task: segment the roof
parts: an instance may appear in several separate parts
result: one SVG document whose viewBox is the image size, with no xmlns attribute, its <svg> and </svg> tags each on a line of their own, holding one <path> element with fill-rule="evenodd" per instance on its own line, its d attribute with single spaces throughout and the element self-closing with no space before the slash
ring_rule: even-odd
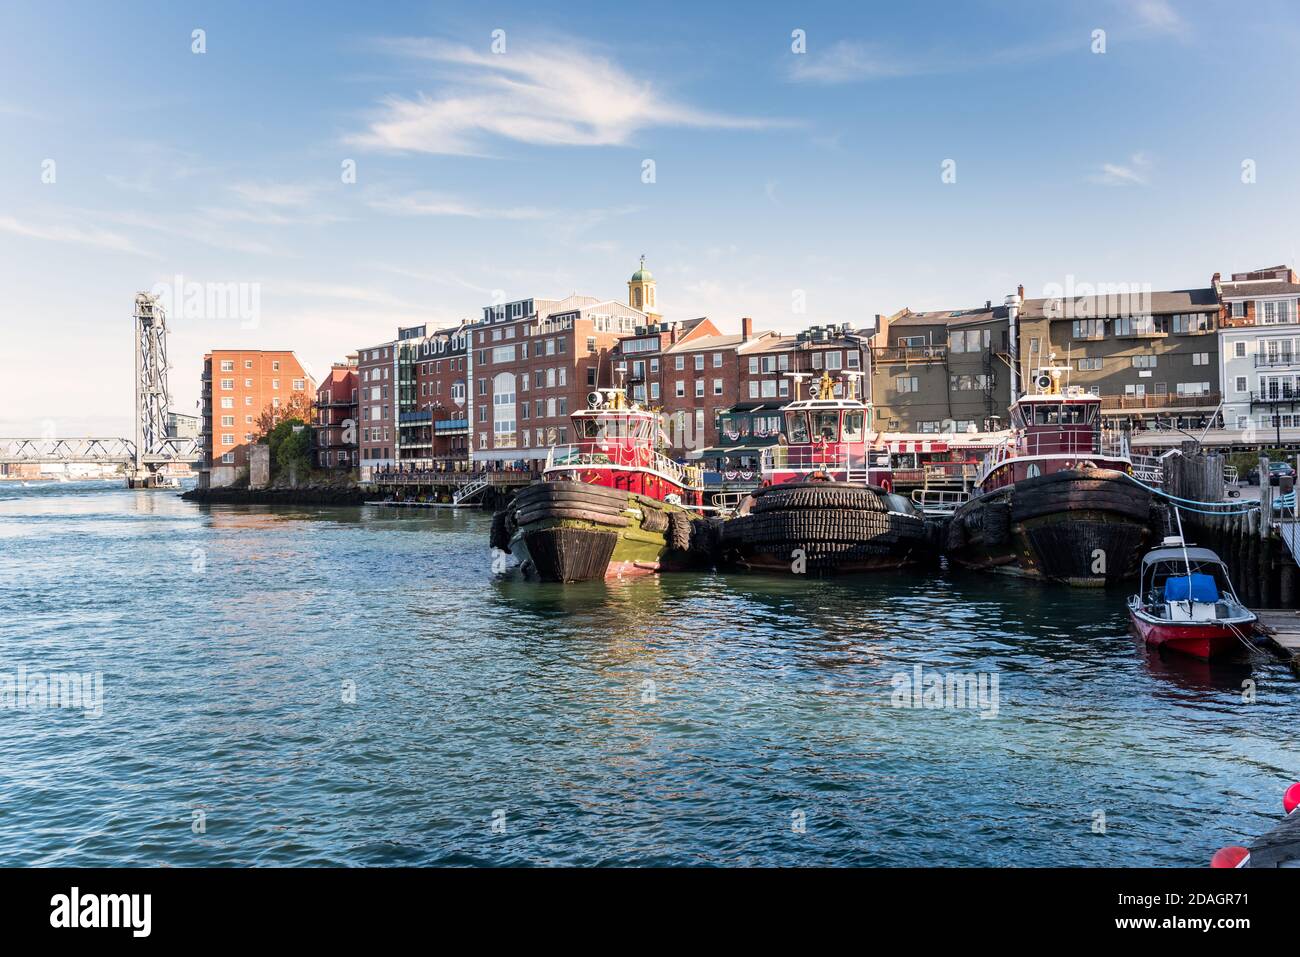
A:
<svg viewBox="0 0 1300 957">
<path fill-rule="evenodd" d="M 1005 319 L 1007 314 L 1005 307 L 982 308 L 932 311 L 916 313 L 910 311 L 889 323 L 889 328 L 900 326 L 940 325 L 944 326 L 985 322 L 997 319 Z"/>
<path fill-rule="evenodd" d="M 669 353 L 680 352 L 706 351 L 710 349 L 720 349 L 733 347 L 745 341 L 741 333 L 731 335 L 703 336 L 698 338 L 682 341 L 669 345 L 664 351 Z"/>
<path fill-rule="evenodd" d="M 1176 561 L 1181 562 L 1185 559 L 1196 562 L 1210 562 L 1222 565 L 1222 561 L 1216 553 L 1209 549 L 1189 546 L 1184 549 L 1181 545 L 1155 548 L 1143 557 L 1143 566 L 1162 561 Z"/>
<path fill-rule="evenodd" d="M 1089 296 L 1050 299 L 1046 298 L 1024 300 L 1020 317 L 1028 319 L 1040 318 L 1061 319 L 1104 318 L 1196 312 L 1213 312 L 1219 309 L 1219 298 L 1213 287 L 1195 289 L 1164 291 L 1146 291 L 1139 289 Z"/>
<path fill-rule="evenodd" d="M 1294 295 L 1300 295 L 1300 284 L 1274 280 L 1255 280 L 1255 281 L 1225 282 L 1221 283 L 1221 291 L 1223 298 L 1249 298 Z"/>
</svg>

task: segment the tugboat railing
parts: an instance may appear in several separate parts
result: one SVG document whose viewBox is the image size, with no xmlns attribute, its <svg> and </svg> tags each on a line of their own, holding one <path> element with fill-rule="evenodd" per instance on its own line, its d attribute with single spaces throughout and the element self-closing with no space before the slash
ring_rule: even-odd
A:
<svg viewBox="0 0 1300 957">
<path fill-rule="evenodd" d="M 993 471 L 1013 458 L 1036 456 L 1091 456 L 1128 461 L 1132 460 L 1127 434 L 1121 432 L 1103 433 L 1099 436 L 1095 431 L 1085 429 L 1034 430 L 1018 434 L 1012 441 L 994 448 L 983 460 L 976 481 L 981 484 Z"/>
<path fill-rule="evenodd" d="M 642 468 L 663 474 L 683 487 L 698 489 L 703 487 L 702 472 L 698 467 L 683 465 L 655 451 L 642 448 L 611 445 L 608 452 L 598 452 L 578 445 L 551 446 L 548 452 L 545 469 L 585 467 L 629 467 Z"/>
<path fill-rule="evenodd" d="M 950 516 L 963 504 L 970 498 L 969 493 L 952 490 L 928 489 L 913 489 L 911 496 L 912 502 L 923 515 L 932 516 Z"/>
</svg>

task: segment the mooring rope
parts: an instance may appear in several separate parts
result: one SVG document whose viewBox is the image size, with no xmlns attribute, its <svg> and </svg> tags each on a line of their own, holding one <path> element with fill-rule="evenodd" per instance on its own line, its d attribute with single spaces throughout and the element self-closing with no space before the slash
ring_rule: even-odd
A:
<svg viewBox="0 0 1300 957">
<path fill-rule="evenodd" d="M 1178 503 L 1189 511 L 1196 512 L 1201 514 L 1222 515 L 1244 514 L 1261 507 L 1258 502 L 1246 503 L 1241 507 L 1227 509 L 1214 506 L 1232 505 L 1236 503 L 1224 503 L 1204 502 L 1183 498 L 1158 488 L 1147 485 L 1128 473 L 1121 472 L 1120 474 L 1151 493 L 1171 500 Z M 1197 509 L 1189 506 L 1210 506 L 1210 509 Z"/>
</svg>

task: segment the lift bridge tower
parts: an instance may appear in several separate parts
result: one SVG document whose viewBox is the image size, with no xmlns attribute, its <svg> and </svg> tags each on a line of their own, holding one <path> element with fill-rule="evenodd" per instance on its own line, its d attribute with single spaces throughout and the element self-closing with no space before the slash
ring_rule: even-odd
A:
<svg viewBox="0 0 1300 957">
<path fill-rule="evenodd" d="M 128 487 L 151 488 L 161 484 L 158 460 L 175 454 L 168 433 L 168 415 L 170 408 L 168 377 L 166 316 L 157 296 L 142 292 L 135 296 L 133 320 L 135 364 L 135 418 L 134 457 L 129 466 Z"/>
</svg>

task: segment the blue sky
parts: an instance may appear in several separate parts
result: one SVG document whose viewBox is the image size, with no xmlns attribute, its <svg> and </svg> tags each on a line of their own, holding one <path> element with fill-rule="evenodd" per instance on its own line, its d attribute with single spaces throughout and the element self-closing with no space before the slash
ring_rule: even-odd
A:
<svg viewBox="0 0 1300 957">
<path fill-rule="evenodd" d="M 318 374 L 348 351 L 389 338 L 398 324 L 452 324 L 501 294 L 508 298 L 584 293 L 621 298 L 641 252 L 659 280 L 661 307 L 669 319 L 709 315 L 725 330 L 752 314 L 759 328 L 795 329 L 816 321 L 868 325 L 876 312 L 975 305 L 1065 282 L 1149 282 L 1157 289 L 1202 285 L 1212 274 L 1296 260 L 1297 132 L 1290 118 L 1300 55 L 1300 10 L 1295 5 L 1169 2 L 881 4 L 553 4 L 544 18 L 534 4 L 330 3 L 10 3 L 0 10 L 0 337 L 6 359 L 0 433 L 124 432 L 131 412 L 131 295 L 166 281 L 246 283 L 260 295 L 258 320 L 174 316 L 170 349 L 176 410 L 193 411 L 202 352 L 211 347 L 293 348 Z M 1242 161 L 1255 161 L 1256 182 L 1242 183 Z M 192 52 L 194 29 L 205 30 L 206 53 Z M 806 53 L 793 53 L 793 30 L 805 31 Z M 356 183 L 343 183 L 344 161 L 356 162 Z M 941 180 L 944 161 L 955 161 L 955 183 Z M 1093 53 L 1095 30 L 1105 30 L 1105 53 Z M 654 160 L 654 183 L 643 182 L 644 161 Z"/>
</svg>

